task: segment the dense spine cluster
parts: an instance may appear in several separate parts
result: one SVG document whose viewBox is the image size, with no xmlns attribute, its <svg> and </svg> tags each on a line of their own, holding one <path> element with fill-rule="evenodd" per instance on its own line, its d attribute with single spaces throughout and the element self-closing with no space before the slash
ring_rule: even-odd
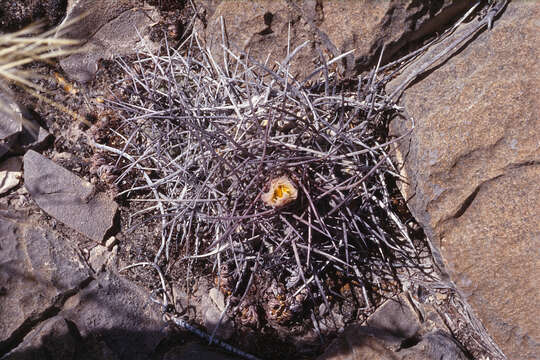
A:
<svg viewBox="0 0 540 360">
<path fill-rule="evenodd" d="M 417 254 L 406 227 L 392 208 L 392 199 L 385 181 L 397 175 L 388 153 L 396 139 L 387 140 L 385 129 L 389 117 L 398 114 L 400 109 L 386 100 L 375 68 L 369 77 L 359 79 L 357 84 L 345 86 L 333 71 L 341 57 L 328 61 L 321 59 L 321 64 L 307 79 L 299 80 L 289 75 L 288 64 L 305 43 L 292 52 L 285 61 L 272 67 L 258 63 L 247 56 L 237 56 L 225 47 L 225 55 L 218 60 L 199 43 L 193 34 L 178 51 L 167 47 L 164 54 L 140 54 L 139 59 L 130 65 L 119 60 L 127 78 L 122 85 L 123 95 L 108 105 L 124 116 L 118 134 L 123 140 L 123 147 L 115 150 L 124 165 L 118 183 L 130 177 L 136 179 L 120 193 L 135 201 L 148 201 L 151 205 L 142 212 L 160 217 L 162 226 L 161 245 L 154 259 L 155 264 L 169 262 L 172 256 L 187 265 L 186 278 L 203 268 L 214 272 L 220 289 L 236 302 L 228 311 L 239 311 L 258 274 L 267 273 L 280 284 L 274 295 L 283 308 L 268 309 L 267 315 L 288 314 L 284 322 L 299 314 L 314 317 L 313 307 L 323 304 L 330 310 L 329 298 L 353 297 L 361 309 L 373 307 L 372 294 L 389 282 L 396 283 L 396 270 L 415 263 Z M 198 261 L 206 266 L 193 268 Z M 349 291 L 339 290 L 346 284 Z"/>
</svg>

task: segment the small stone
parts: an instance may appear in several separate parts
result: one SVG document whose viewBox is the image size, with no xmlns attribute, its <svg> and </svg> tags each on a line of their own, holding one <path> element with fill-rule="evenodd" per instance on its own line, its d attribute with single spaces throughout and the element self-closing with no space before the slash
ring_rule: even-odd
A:
<svg viewBox="0 0 540 360">
<path fill-rule="evenodd" d="M 108 252 L 106 247 L 98 245 L 93 248 L 90 251 L 89 263 L 94 272 L 98 273 L 104 270 L 106 264 L 109 256 L 109 252 Z"/>
<path fill-rule="evenodd" d="M 111 236 L 110 239 L 109 237 L 105 243 L 105 247 L 110 251 L 111 251 L 113 247 L 117 242 L 117 240 L 115 236 Z"/>
<path fill-rule="evenodd" d="M 117 269 L 118 267 L 118 249 L 119 249 L 118 245 L 114 245 L 112 248 L 112 250 L 108 257 L 108 260 L 106 266 L 111 269 Z"/>
<path fill-rule="evenodd" d="M 22 174 L 21 170 L 22 166 L 22 161 L 20 157 L 13 157 L 5 160 L 0 164 L 0 194 L 5 193 L 18 185 L 20 181 Z"/>
<path fill-rule="evenodd" d="M 213 333 L 215 329 L 219 322 L 222 312 L 218 310 L 216 306 L 211 306 L 213 307 L 208 307 L 204 313 L 204 324 L 209 334 Z M 228 316 L 224 314 L 221 322 L 215 334 L 218 338 L 226 340 L 230 338 L 234 333 L 234 325 Z"/>
<path fill-rule="evenodd" d="M 48 131 L 39 125 L 36 121 L 32 120 L 32 116 L 27 109 L 22 108 L 23 114 L 26 120 L 22 132 L 19 137 L 18 145 L 17 149 L 21 149 L 24 151 L 31 149 L 36 151 L 41 150 L 47 147 L 51 141 L 53 137 Z"/>
<path fill-rule="evenodd" d="M 390 299 L 377 309 L 377 311 L 370 316 L 367 321 L 367 325 L 376 328 L 387 331 L 404 339 L 412 337 L 419 331 L 421 324 L 415 311 L 410 303 L 403 294 L 394 298 Z"/>
<path fill-rule="evenodd" d="M 10 97 L 3 93 L 0 93 L 0 104 L 2 108 L 0 112 L 0 140 L 5 140 L 15 135 L 16 135 L 22 131 L 22 117 L 20 108 L 18 106 Z"/>
<path fill-rule="evenodd" d="M 17 142 L 19 135 L 22 131 L 22 119 L 21 110 L 17 104 L 6 94 L 0 91 L 0 157 L 9 152 L 12 146 Z"/>
<path fill-rule="evenodd" d="M 221 292 L 216 288 L 212 288 L 209 292 L 209 296 L 210 298 L 214 303 L 221 312 L 225 307 L 225 303 L 224 294 Z"/>
<path fill-rule="evenodd" d="M 209 333 L 212 333 L 218 324 L 225 307 L 223 294 L 221 294 L 217 288 L 211 288 L 202 298 L 201 306 L 201 311 L 203 315 L 203 324 Z M 225 314 L 224 314 L 221 322 L 216 332 L 216 336 L 225 340 L 230 338 L 234 333 L 234 325 L 230 318 Z"/>
</svg>

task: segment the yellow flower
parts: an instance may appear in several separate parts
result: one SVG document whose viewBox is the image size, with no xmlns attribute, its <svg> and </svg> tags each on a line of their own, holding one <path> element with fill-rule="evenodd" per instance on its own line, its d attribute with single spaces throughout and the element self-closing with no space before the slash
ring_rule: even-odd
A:
<svg viewBox="0 0 540 360">
<path fill-rule="evenodd" d="M 296 200 L 298 193 L 296 188 L 292 182 L 285 176 L 281 176 L 281 177 L 274 179 L 270 182 L 270 186 L 269 191 L 262 195 L 262 201 L 268 205 L 274 207 L 281 207 L 292 202 L 292 201 Z"/>
</svg>

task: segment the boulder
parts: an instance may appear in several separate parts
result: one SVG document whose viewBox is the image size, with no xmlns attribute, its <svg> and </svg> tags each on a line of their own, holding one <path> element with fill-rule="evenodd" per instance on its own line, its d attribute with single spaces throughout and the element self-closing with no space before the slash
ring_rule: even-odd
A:
<svg viewBox="0 0 540 360">
<path fill-rule="evenodd" d="M 61 67 L 71 79 L 81 82 L 87 82 L 92 80 L 98 70 L 100 59 L 110 60 L 116 56 L 122 56 L 136 53 L 138 51 L 153 51 L 157 49 L 157 45 L 149 40 L 149 28 L 159 20 L 158 11 L 152 7 L 136 8 L 133 1 L 126 0 L 110 2 L 112 1 L 100 0 L 102 1 L 78 1 L 69 12 L 65 22 L 72 21 L 84 13 L 88 14 L 71 25 L 68 32 L 63 32 L 59 35 L 83 40 L 84 45 L 76 53 L 65 58 L 60 61 Z"/>
<path fill-rule="evenodd" d="M 93 273 L 78 251 L 68 240 L 37 224 L 33 218 L 12 210 L 0 210 L 0 358 L 13 360 L 47 359 L 51 358 L 99 360 L 104 359 L 146 359 L 151 358 L 164 338 L 168 336 L 168 330 L 164 330 L 160 307 L 149 300 L 148 292 L 118 275 L 115 271 Z M 165 352 L 167 348 L 159 351 Z"/>
<path fill-rule="evenodd" d="M 304 76 L 314 67 L 305 65 L 318 62 L 323 54 L 327 59 L 355 49 L 354 55 L 350 55 L 343 61 L 344 69 L 350 73 L 354 70 L 367 71 L 378 61 L 383 44 L 385 48 L 383 61 L 390 59 L 408 44 L 437 31 L 470 6 L 470 2 L 463 0 L 425 1 L 402 0 L 382 1 L 355 0 L 335 1 L 330 0 L 297 2 L 282 0 L 266 0 L 257 2 L 245 1 L 210 1 L 202 2 L 206 16 L 206 23 L 199 23 L 196 27 L 205 39 L 206 43 L 216 58 L 223 59 L 221 17 L 233 52 L 239 49 L 249 53 L 253 58 L 262 63 L 269 57 L 269 66 L 286 58 L 290 38 L 290 51 L 309 39 L 310 44 L 302 49 L 296 56 L 291 68 L 292 73 Z"/>
<path fill-rule="evenodd" d="M 436 252 L 440 252 L 451 278 L 467 299 L 491 335 L 510 359 L 537 359 L 540 352 L 540 301 L 540 258 L 538 250 L 540 243 L 540 99 L 539 27 L 540 4 L 536 2 L 511 2 L 490 31 L 481 33 L 458 53 L 443 64 L 433 69 L 406 89 L 400 101 L 415 122 L 415 127 L 409 139 L 399 146 L 398 157 L 403 163 L 402 173 L 409 181 L 401 187 L 412 213 L 424 228 Z M 411 124 L 396 119 L 392 124 L 392 131 L 397 135 L 406 134 Z"/>
<path fill-rule="evenodd" d="M 112 225 L 117 208 L 117 204 L 102 193 L 98 193 L 92 184 L 82 179 L 38 153 L 31 150 L 24 155 L 24 178 L 25 186 L 33 199 L 40 208 L 63 223 L 77 231 L 98 242 L 102 241 L 105 235 Z"/>
</svg>

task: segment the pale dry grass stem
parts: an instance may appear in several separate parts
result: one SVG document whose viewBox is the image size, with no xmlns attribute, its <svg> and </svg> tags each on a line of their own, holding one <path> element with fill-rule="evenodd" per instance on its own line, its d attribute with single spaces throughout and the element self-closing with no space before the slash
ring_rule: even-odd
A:
<svg viewBox="0 0 540 360">
<path fill-rule="evenodd" d="M 90 125 L 86 119 L 67 107 L 51 99 L 46 89 L 39 85 L 38 80 L 45 78 L 31 70 L 25 70 L 29 65 L 40 62 L 51 64 L 54 59 L 78 52 L 79 40 L 62 38 L 62 34 L 71 26 L 82 18 L 81 16 L 61 26 L 43 32 L 43 24 L 38 22 L 30 25 L 16 32 L 0 34 L 0 90 L 7 94 L 11 93 L 8 85 L 18 86 L 34 97 L 47 103 L 58 110 L 71 116 L 76 120 Z M 12 118 L 19 119 L 10 109 L 2 99 L 2 111 Z M 22 119 L 23 125 L 29 127 L 33 126 L 26 119 Z"/>
</svg>

